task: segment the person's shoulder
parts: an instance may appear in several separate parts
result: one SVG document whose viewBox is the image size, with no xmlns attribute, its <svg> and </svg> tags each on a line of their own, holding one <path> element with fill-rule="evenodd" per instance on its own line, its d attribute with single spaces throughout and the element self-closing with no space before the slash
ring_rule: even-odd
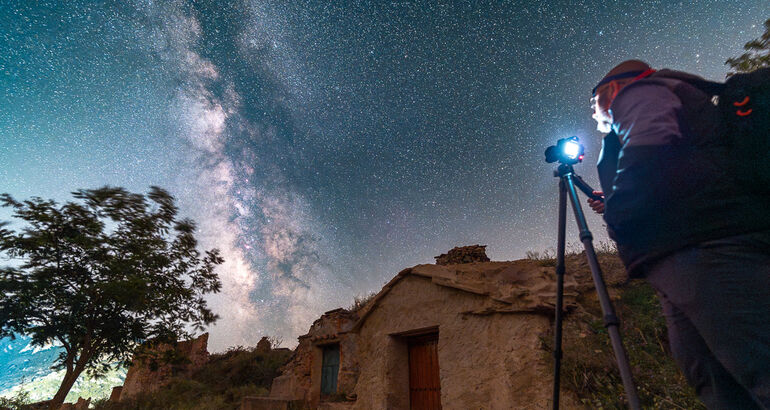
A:
<svg viewBox="0 0 770 410">
<path fill-rule="evenodd" d="M 677 98 L 676 94 L 671 89 L 682 81 L 674 79 L 646 78 L 634 82 L 624 87 L 618 94 L 615 100 L 621 99 L 640 98 L 645 98 L 649 96 L 657 98 L 664 97 Z"/>
<path fill-rule="evenodd" d="M 655 81 L 647 81 L 643 79 L 626 86 L 616 97 L 610 108 L 613 116 L 613 128 L 620 137 L 625 148 L 631 145 L 645 146 L 669 144 L 681 134 L 679 127 L 679 117 L 682 108 L 682 104 L 678 96 L 665 84 Z"/>
<path fill-rule="evenodd" d="M 679 98 L 675 92 L 671 90 L 671 85 L 657 79 L 642 79 L 626 86 L 618 93 L 611 106 L 612 111 L 616 114 L 637 107 L 648 105 L 666 106 L 679 105 Z"/>
<path fill-rule="evenodd" d="M 694 74 L 682 71 L 667 69 L 661 69 L 651 75 L 646 79 L 667 82 L 671 84 L 692 83 L 697 83 L 708 82 L 705 78 Z"/>
</svg>

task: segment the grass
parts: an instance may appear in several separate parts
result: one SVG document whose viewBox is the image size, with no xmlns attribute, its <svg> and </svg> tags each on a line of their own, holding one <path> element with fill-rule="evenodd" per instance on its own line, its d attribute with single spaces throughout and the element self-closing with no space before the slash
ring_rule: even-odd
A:
<svg viewBox="0 0 770 410">
<path fill-rule="evenodd" d="M 31 404 L 32 402 L 29 397 L 28 393 L 24 391 L 21 391 L 10 397 L 0 397 L 0 409 L 13 409 L 11 410 L 22 409 L 26 405 Z"/>
<path fill-rule="evenodd" d="M 358 312 L 366 306 L 369 302 L 373 300 L 377 293 L 373 291 L 363 296 L 356 296 L 352 305 L 348 307 L 348 311 L 354 312 Z"/>
<path fill-rule="evenodd" d="M 542 266 L 556 266 L 556 249 L 553 248 L 549 248 L 544 251 L 527 251 L 525 258 L 529 260 L 535 261 Z M 595 253 L 598 255 L 614 255 L 618 252 L 614 242 L 607 240 L 595 243 Z M 565 256 L 571 256 L 580 255 L 584 250 L 583 244 L 579 242 L 569 242 L 565 244 Z"/>
<path fill-rule="evenodd" d="M 535 251 L 526 251 L 526 259 L 531 260 L 536 262 L 542 266 L 556 266 L 556 251 L 553 249 L 547 249 L 543 252 Z"/>
<path fill-rule="evenodd" d="M 154 392 L 141 394 L 130 400 L 113 403 L 102 400 L 94 403 L 95 409 L 108 410 L 122 410 L 135 409 L 140 410 L 161 409 L 176 410 L 189 409 L 202 410 L 239 409 L 242 398 L 246 396 L 267 396 L 273 378 L 279 375 L 279 368 L 288 361 L 291 353 L 283 350 L 273 350 L 269 352 L 257 352 L 255 348 L 246 348 L 238 346 L 230 349 L 224 353 L 211 355 L 209 362 L 190 377 L 175 377 L 164 387 Z"/>
<path fill-rule="evenodd" d="M 626 281 L 621 262 L 610 250 L 603 252 L 597 251 L 612 300 L 621 322 L 621 332 L 642 406 L 651 409 L 706 409 L 685 380 L 670 354 L 665 323 L 657 296 L 652 288 L 642 280 Z M 562 385 L 564 389 L 573 392 L 587 408 L 596 409 L 626 408 L 625 393 L 615 360 L 608 333 L 603 324 L 603 315 L 596 294 L 593 290 L 584 294 L 579 301 L 581 307 L 565 319 L 563 336 Z M 567 274 L 591 275 L 587 272 L 576 272 L 569 269 L 577 265 L 579 269 L 589 269 L 579 264 L 580 258 L 585 259 L 585 255 L 572 255 L 567 262 Z M 549 353 L 552 349 L 552 334 L 542 337 L 545 350 Z M 551 361 L 553 357 L 548 353 L 544 353 Z"/>
</svg>

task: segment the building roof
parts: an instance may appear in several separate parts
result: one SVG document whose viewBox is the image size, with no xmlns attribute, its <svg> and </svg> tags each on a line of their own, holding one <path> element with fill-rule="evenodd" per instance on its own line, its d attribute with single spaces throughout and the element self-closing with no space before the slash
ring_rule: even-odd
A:
<svg viewBox="0 0 770 410">
<path fill-rule="evenodd" d="M 518 313 L 522 312 L 550 314 L 554 310 L 556 294 L 556 286 L 555 269 L 532 260 L 520 260 L 509 262 L 480 262 L 444 265 L 425 264 L 402 270 L 389 282 L 382 289 L 362 310 L 359 319 L 350 331 L 356 332 L 361 328 L 368 317 L 396 284 L 409 275 L 430 279 L 433 284 L 487 297 L 488 299 L 482 308 L 466 313 L 482 315 L 497 313 Z M 566 276 L 564 290 L 564 309 L 571 309 L 577 306 L 576 299 L 581 288 L 573 277 Z"/>
</svg>

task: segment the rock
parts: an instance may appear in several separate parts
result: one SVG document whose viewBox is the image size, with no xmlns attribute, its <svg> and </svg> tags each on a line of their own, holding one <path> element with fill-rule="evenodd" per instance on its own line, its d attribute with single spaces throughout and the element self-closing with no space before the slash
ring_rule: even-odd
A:
<svg viewBox="0 0 770 410">
<path fill-rule="evenodd" d="M 120 399 L 120 397 L 123 386 L 115 386 L 117 387 L 113 387 L 109 400 L 109 402 L 118 402 Z"/>
<path fill-rule="evenodd" d="M 270 342 L 267 337 L 262 337 L 258 343 L 257 344 L 256 350 L 261 353 L 266 353 L 270 352 L 272 347 Z"/>
<path fill-rule="evenodd" d="M 119 396 L 121 401 L 128 399 L 142 393 L 155 391 L 166 384 L 172 376 L 185 375 L 190 375 L 208 362 L 209 354 L 207 350 L 208 333 L 204 333 L 196 339 L 180 342 L 174 346 L 166 344 L 159 345 L 142 358 L 135 358 L 127 373 Z M 171 355 L 176 359 L 169 363 L 154 363 L 152 357 Z"/>
<path fill-rule="evenodd" d="M 472 246 L 457 247 L 453 248 L 447 253 L 435 257 L 437 266 L 438 265 L 460 264 L 478 262 L 486 262 L 490 261 L 485 252 L 486 245 L 470 245 Z"/>
<path fill-rule="evenodd" d="M 91 399 L 92 398 L 88 398 L 87 400 L 82 398 L 80 396 L 74 406 L 74 410 L 88 410 L 90 405 Z"/>
</svg>

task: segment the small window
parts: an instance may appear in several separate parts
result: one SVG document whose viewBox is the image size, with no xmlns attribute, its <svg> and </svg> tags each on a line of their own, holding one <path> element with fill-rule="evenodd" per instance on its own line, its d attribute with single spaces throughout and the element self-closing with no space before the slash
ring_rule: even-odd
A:
<svg viewBox="0 0 770 410">
<path fill-rule="evenodd" d="M 323 346 L 322 372 L 321 383 L 321 394 L 326 395 L 337 393 L 337 382 L 340 363 L 340 355 L 339 344 Z"/>
</svg>

